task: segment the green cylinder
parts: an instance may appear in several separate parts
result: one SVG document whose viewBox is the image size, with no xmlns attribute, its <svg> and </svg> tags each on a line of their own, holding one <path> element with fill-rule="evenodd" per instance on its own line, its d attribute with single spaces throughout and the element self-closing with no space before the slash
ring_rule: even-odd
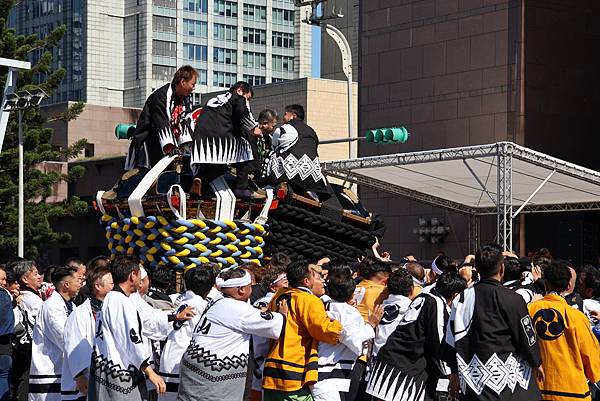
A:
<svg viewBox="0 0 600 401">
<path fill-rule="evenodd" d="M 385 129 L 383 135 L 385 139 L 385 142 L 391 142 L 398 143 L 396 142 L 404 143 L 409 139 L 409 133 L 405 127 L 398 127 L 396 128 L 389 128 Z"/>
<path fill-rule="evenodd" d="M 115 131 L 115 136 L 119 139 L 129 139 L 132 137 L 136 127 L 136 124 L 130 124 L 132 123 L 124 124 L 126 123 L 121 123 L 116 126 Z"/>
<path fill-rule="evenodd" d="M 375 141 L 375 134 L 376 130 L 367 130 L 366 135 L 366 141 L 369 142 L 374 143 Z"/>
</svg>

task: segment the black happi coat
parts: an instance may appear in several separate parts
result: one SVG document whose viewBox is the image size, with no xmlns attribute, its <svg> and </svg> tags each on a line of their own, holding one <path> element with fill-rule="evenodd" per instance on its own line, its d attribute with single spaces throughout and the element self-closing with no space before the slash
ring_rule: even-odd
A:
<svg viewBox="0 0 600 401">
<path fill-rule="evenodd" d="M 473 287 L 465 290 L 453 306 L 446 334 L 443 355 L 453 372 L 458 372 L 464 400 L 492 400 L 531 401 L 541 399 L 533 368 L 541 365 L 539 345 L 525 302 L 520 295 L 505 287 L 498 281 L 493 279 L 483 279 Z"/>
<path fill-rule="evenodd" d="M 438 378 L 447 374 L 447 367 L 440 363 L 439 356 L 440 346 L 443 340 L 445 327 L 448 320 L 448 313 L 445 299 L 434 289 L 429 293 L 423 293 L 414 299 L 405 315 L 394 332 L 389 336 L 385 345 L 379 350 L 367 387 L 367 393 L 382 401 L 417 401 L 434 399 Z"/>
<path fill-rule="evenodd" d="M 288 182 L 295 188 L 304 191 L 311 191 L 321 194 L 328 194 L 326 181 L 321 171 L 318 155 L 319 140 L 315 131 L 302 120 L 294 119 L 276 129 L 272 137 L 272 151 L 268 157 L 265 174 L 266 179 L 269 185 L 276 185 L 282 182 Z"/>
<path fill-rule="evenodd" d="M 251 112 L 249 104 L 246 98 L 235 93 L 227 92 L 209 100 L 197 120 L 193 136 L 192 155 L 192 168 L 197 168 L 199 164 L 229 164 L 253 160 L 252 150 L 248 139 L 250 131 L 258 125 Z"/>
<path fill-rule="evenodd" d="M 190 97 L 176 99 L 171 82 L 157 89 L 149 96 L 139 117 L 129 150 L 125 166 L 126 170 L 136 167 L 143 167 L 150 168 L 164 157 L 163 147 L 170 145 L 177 147 L 192 141 L 191 131 L 189 121 L 185 118 L 191 111 L 191 101 Z M 183 112 L 180 118 L 180 132 L 178 136 L 173 132 L 171 118 L 176 105 L 183 105 Z"/>
</svg>

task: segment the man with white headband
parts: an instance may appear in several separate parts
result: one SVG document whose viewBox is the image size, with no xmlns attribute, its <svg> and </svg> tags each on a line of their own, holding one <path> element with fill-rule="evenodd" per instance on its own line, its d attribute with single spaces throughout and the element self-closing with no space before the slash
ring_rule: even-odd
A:
<svg viewBox="0 0 600 401">
<path fill-rule="evenodd" d="M 179 393 L 177 399 L 181 401 L 211 401 L 216 400 L 241 401 L 243 397 L 248 365 L 250 339 L 251 335 L 278 339 L 285 324 L 288 304 L 284 300 L 278 304 L 278 313 L 264 312 L 253 307 L 247 303 L 252 291 L 250 274 L 241 268 L 230 268 L 222 271 L 216 279 L 216 286 L 223 293 L 210 301 L 194 330 L 191 343 L 181 359 Z"/>
</svg>

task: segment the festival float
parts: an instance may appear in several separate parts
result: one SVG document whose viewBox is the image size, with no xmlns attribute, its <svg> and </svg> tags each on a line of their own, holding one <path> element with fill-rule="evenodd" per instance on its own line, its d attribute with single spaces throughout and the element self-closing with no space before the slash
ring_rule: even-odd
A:
<svg viewBox="0 0 600 401">
<path fill-rule="evenodd" d="M 277 187 L 264 189 L 266 200 L 237 199 L 226 184 L 236 178 L 228 173 L 221 182 L 223 187 L 198 195 L 185 190 L 190 188 L 194 178 L 187 167 L 189 160 L 184 156 L 166 156 L 149 170 L 124 175 L 106 197 L 105 191 L 98 191 L 94 206 L 102 215 L 100 220 L 105 229 L 108 249 L 112 255 L 136 255 L 150 268 L 168 268 L 176 272 L 214 262 L 225 268 L 248 263 L 265 264 L 273 253 L 283 252 L 293 258 L 302 257 L 312 262 L 324 257 L 343 262 L 352 262 L 363 256 L 384 230 L 383 222 L 363 207 L 355 193 L 347 185 L 329 184 L 330 198 L 322 202 L 303 194 L 296 193 L 284 182 Z M 126 137 L 132 126 L 120 124 L 116 129 L 117 137 Z"/>
</svg>

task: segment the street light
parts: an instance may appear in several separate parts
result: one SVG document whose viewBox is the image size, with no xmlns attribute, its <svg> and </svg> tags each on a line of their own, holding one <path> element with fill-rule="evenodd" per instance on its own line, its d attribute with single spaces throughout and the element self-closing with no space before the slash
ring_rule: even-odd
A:
<svg viewBox="0 0 600 401">
<path fill-rule="evenodd" d="M 22 121 L 23 110 L 37 106 L 48 96 L 43 90 L 38 88 L 31 92 L 24 90 L 15 93 L 5 94 L 5 98 L 3 112 L 18 111 L 18 153 L 19 167 L 18 212 L 18 251 L 17 253 L 19 257 L 24 257 L 24 143 Z"/>
<path fill-rule="evenodd" d="M 334 26 L 323 22 L 325 21 L 344 17 L 340 10 L 335 10 L 335 4 L 329 14 L 324 13 L 319 15 L 318 6 L 328 0 L 295 0 L 294 2 L 296 7 L 311 6 L 311 10 L 310 15 L 307 11 L 307 18 L 302 21 L 308 24 L 315 26 L 320 26 L 335 42 L 338 46 L 342 57 L 342 61 L 343 71 L 346 76 L 347 80 L 348 108 L 348 126 L 349 158 L 357 158 L 357 153 L 356 134 L 354 130 L 354 123 L 352 102 L 353 98 L 352 91 L 353 80 L 352 73 L 352 59 L 351 48 L 346 38 L 342 32 Z"/>
</svg>

